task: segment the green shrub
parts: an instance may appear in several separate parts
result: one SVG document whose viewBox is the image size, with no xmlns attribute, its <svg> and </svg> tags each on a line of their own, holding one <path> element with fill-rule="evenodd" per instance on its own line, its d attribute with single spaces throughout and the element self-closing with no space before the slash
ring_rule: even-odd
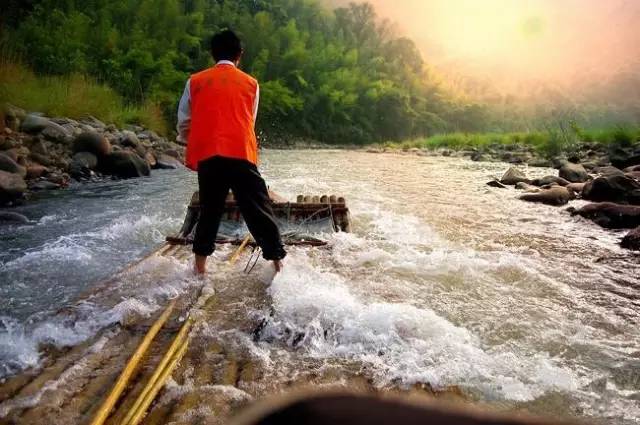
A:
<svg viewBox="0 0 640 425">
<path fill-rule="evenodd" d="M 73 74 L 66 76 L 38 76 L 23 65 L 5 58 L 0 58 L 0 103 L 8 102 L 29 111 L 41 112 L 49 116 L 62 116 L 77 119 L 91 115 L 103 121 L 121 126 L 129 123 L 142 125 L 162 134 L 167 134 L 167 125 L 158 106 L 150 102 L 140 106 L 125 104 L 122 98 L 110 88 L 83 75 Z"/>
</svg>

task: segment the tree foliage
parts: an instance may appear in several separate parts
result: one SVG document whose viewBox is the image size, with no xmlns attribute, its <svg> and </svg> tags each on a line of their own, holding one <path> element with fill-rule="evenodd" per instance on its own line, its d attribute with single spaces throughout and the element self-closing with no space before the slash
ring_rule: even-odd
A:
<svg viewBox="0 0 640 425">
<path fill-rule="evenodd" d="M 370 4 L 353 4 L 331 11 L 313 0 L 44 0 L 25 2 L 28 12 L 15 11 L 8 17 L 10 46 L 37 72 L 51 74 L 85 73 L 111 86 L 133 104 L 151 100 L 163 106 L 168 119 L 173 119 L 177 101 L 190 74 L 211 65 L 207 46 L 210 35 L 223 28 L 231 27 L 243 38 L 245 46 L 242 68 L 257 78 L 261 84 L 261 111 L 258 125 L 263 135 L 274 138 L 309 138 L 331 143 L 361 143 L 412 138 L 443 131 L 474 131 L 486 128 L 487 107 L 465 101 L 449 93 L 432 74 L 412 41 L 396 35 L 388 22 L 379 20 Z"/>
</svg>

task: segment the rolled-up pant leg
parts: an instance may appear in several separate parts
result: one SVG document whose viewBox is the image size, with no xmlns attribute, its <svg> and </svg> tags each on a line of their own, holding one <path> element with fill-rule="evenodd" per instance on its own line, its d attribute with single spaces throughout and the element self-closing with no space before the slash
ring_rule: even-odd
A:
<svg viewBox="0 0 640 425">
<path fill-rule="evenodd" d="M 200 211 L 200 215 L 195 234 L 193 246 L 193 251 L 196 255 L 205 256 L 209 256 L 215 251 L 215 243 L 221 218 L 224 212 L 225 201 L 230 188 L 230 175 L 223 158 L 215 157 L 200 162 L 198 165 L 198 176 Z"/>
<path fill-rule="evenodd" d="M 249 162 L 242 161 L 242 166 L 234 167 L 234 178 L 231 179 L 230 184 L 245 222 L 256 243 L 263 249 L 263 257 L 267 260 L 279 260 L 286 256 L 280 233 L 274 215 L 266 185 L 257 168 Z"/>
</svg>

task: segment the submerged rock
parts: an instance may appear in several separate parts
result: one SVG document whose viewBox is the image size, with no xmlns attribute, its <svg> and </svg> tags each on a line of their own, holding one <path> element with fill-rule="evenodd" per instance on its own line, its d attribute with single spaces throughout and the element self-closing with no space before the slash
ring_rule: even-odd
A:
<svg viewBox="0 0 640 425">
<path fill-rule="evenodd" d="M 640 205 L 640 182 L 629 176 L 621 174 L 615 174 L 607 176 L 599 177 L 587 183 L 583 189 L 582 196 L 585 199 L 597 202 L 606 202 L 627 203 L 636 205 Z"/>
<path fill-rule="evenodd" d="M 0 225 L 7 224 L 27 224 L 30 222 L 27 217 L 21 214 L 15 212 L 5 211 L 0 211 Z"/>
<path fill-rule="evenodd" d="M 570 200 L 574 198 L 573 194 L 565 188 L 560 186 L 556 186 L 551 188 L 543 190 L 537 193 L 533 193 L 522 195 L 519 199 L 530 202 L 542 203 L 547 205 L 558 206 L 567 204 Z"/>
<path fill-rule="evenodd" d="M 520 182 L 531 182 L 522 171 L 515 167 L 510 167 L 505 173 L 500 180 L 500 183 L 507 185 L 514 185 Z"/>
<path fill-rule="evenodd" d="M 640 206 L 624 205 L 608 202 L 601 203 L 594 203 L 586 205 L 579 209 L 570 209 L 571 215 L 578 215 L 584 218 L 591 220 L 602 227 L 611 229 L 634 228 L 640 225 Z"/>
<path fill-rule="evenodd" d="M 640 251 L 640 227 L 638 227 L 628 233 L 622 240 L 620 244 L 622 248 L 633 250 Z"/>
<path fill-rule="evenodd" d="M 563 165 L 559 170 L 559 177 L 564 179 L 572 183 L 581 183 L 585 182 L 589 180 L 589 176 L 586 170 L 582 165 L 569 162 Z"/>
</svg>

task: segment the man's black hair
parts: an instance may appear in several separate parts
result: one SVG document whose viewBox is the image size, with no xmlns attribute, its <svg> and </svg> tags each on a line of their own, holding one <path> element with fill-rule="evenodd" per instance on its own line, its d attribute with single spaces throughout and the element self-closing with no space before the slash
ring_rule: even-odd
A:
<svg viewBox="0 0 640 425">
<path fill-rule="evenodd" d="M 240 57 L 243 51 L 240 38 L 231 30 L 224 30 L 217 33 L 211 38 L 211 54 L 216 62 L 223 60 L 235 61 Z"/>
</svg>

